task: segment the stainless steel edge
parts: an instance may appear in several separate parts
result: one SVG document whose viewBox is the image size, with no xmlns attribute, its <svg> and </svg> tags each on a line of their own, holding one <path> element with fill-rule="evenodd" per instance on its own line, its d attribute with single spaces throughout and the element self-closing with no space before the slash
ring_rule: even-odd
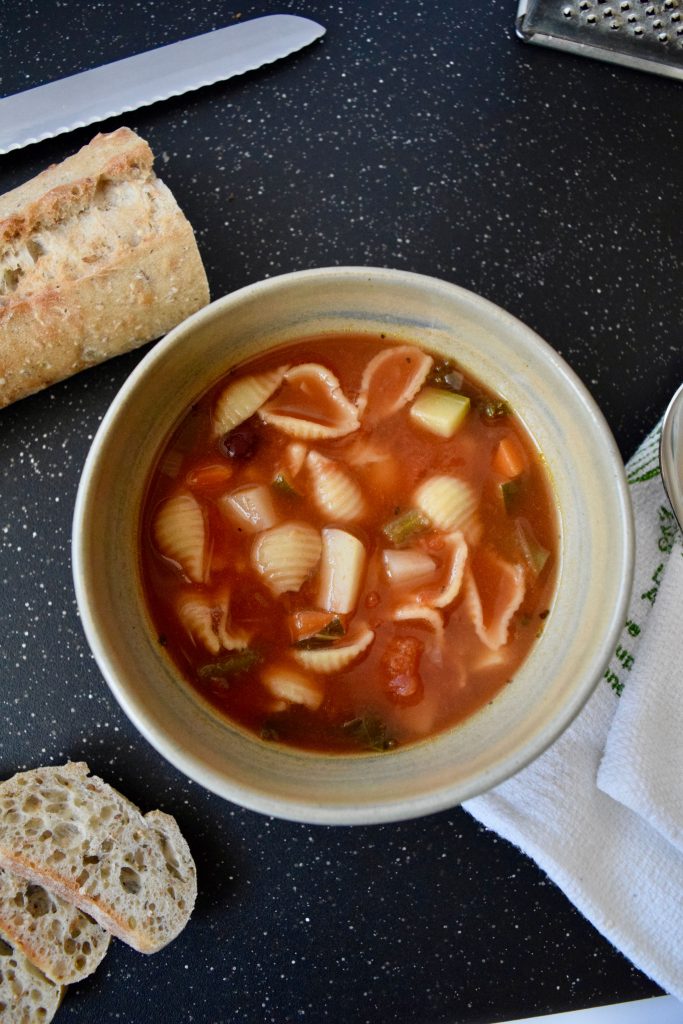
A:
<svg viewBox="0 0 683 1024">
<path fill-rule="evenodd" d="M 236 76 L 287 56 L 325 35 L 325 28 L 312 20 L 294 15 L 266 15 L 171 44 L 0 99 L 0 153 L 6 153 L 30 144 Z"/>
<path fill-rule="evenodd" d="M 537 32 L 525 32 L 520 24 L 518 28 L 518 34 L 525 42 L 548 47 L 553 49 L 599 60 L 637 70 L 645 71 L 683 81 L 683 69 L 644 58 L 637 57 L 590 44 L 583 44 Z"/>
</svg>

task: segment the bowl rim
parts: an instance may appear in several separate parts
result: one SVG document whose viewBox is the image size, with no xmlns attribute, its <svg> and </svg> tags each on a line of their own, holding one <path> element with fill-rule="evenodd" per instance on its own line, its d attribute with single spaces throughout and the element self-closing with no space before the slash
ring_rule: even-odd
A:
<svg viewBox="0 0 683 1024">
<path fill-rule="evenodd" d="M 631 590 L 635 557 L 633 513 L 622 459 L 605 417 L 585 384 L 552 346 L 518 318 L 490 300 L 462 286 L 429 275 L 402 270 L 364 266 L 333 266 L 289 272 L 251 283 L 214 300 L 176 326 L 144 355 L 112 400 L 94 436 L 81 473 L 72 520 L 72 571 L 76 598 L 84 633 L 99 669 L 116 701 L 134 726 L 162 757 L 192 780 L 212 792 L 250 810 L 298 822 L 331 825 L 374 824 L 415 818 L 452 808 L 497 786 L 533 762 L 566 730 L 594 692 L 613 653 L 624 622 Z M 258 786 L 232 781 L 149 723 L 142 703 L 117 676 L 90 609 L 90 588 L 84 568 L 86 562 L 85 527 L 93 478 L 110 431 L 136 388 L 183 338 L 195 328 L 250 298 L 267 296 L 268 292 L 298 281 L 340 277 L 350 279 L 360 276 L 381 282 L 427 284 L 450 295 L 501 325 L 502 330 L 521 331 L 565 379 L 590 413 L 593 425 L 613 466 L 621 536 L 618 597 L 592 658 L 596 673 L 588 673 L 559 710 L 527 743 L 482 772 L 470 786 L 452 783 L 416 796 L 357 805 L 284 799 Z"/>
</svg>

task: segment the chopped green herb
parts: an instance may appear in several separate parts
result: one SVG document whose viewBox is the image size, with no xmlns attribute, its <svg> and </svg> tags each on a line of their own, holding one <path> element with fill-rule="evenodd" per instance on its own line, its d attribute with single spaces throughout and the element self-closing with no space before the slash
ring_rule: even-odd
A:
<svg viewBox="0 0 683 1024">
<path fill-rule="evenodd" d="M 351 720 L 344 723 L 343 728 L 346 733 L 358 742 L 360 746 L 378 751 L 386 751 L 392 749 L 396 746 L 396 741 L 387 737 L 386 730 L 386 724 L 373 715 L 366 715 Z"/>
<path fill-rule="evenodd" d="M 389 541 L 398 547 L 408 544 L 417 536 L 431 529 L 432 525 L 431 521 L 425 513 L 417 509 L 413 509 L 399 515 L 382 527 L 382 532 Z"/>
<path fill-rule="evenodd" d="M 224 658 L 219 661 L 204 665 L 197 671 L 200 679 L 223 678 L 239 674 L 248 671 L 262 661 L 262 653 L 252 648 L 245 648 L 244 650 L 231 652 Z"/>
<path fill-rule="evenodd" d="M 454 363 L 448 360 L 444 360 L 434 364 L 426 380 L 426 384 L 430 386 L 455 392 L 459 392 L 464 380 L 463 374 L 457 368 Z"/>
<path fill-rule="evenodd" d="M 272 742 L 279 740 L 279 735 L 276 729 L 271 727 L 265 726 L 260 730 L 260 738 L 267 741 Z"/>
<path fill-rule="evenodd" d="M 272 482 L 272 485 L 276 491 L 286 497 L 295 498 L 301 497 L 299 493 L 293 486 L 283 473 L 278 473 Z"/>
<path fill-rule="evenodd" d="M 511 410 L 507 402 L 500 399 L 496 399 L 482 398 L 476 403 L 476 407 L 482 417 L 486 420 L 493 421 L 510 414 Z"/>
<path fill-rule="evenodd" d="M 345 629 L 342 621 L 338 616 L 334 616 L 326 626 L 315 634 L 297 641 L 294 645 L 298 649 L 309 650 L 323 648 L 331 646 L 336 640 L 345 635 Z"/>
<path fill-rule="evenodd" d="M 544 619 L 549 615 L 549 609 L 545 609 L 545 610 L 539 613 L 539 618 Z"/>
</svg>

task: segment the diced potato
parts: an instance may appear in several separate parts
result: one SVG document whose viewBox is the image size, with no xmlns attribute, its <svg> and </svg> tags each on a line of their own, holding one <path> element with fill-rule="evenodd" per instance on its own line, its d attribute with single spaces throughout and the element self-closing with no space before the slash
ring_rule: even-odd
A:
<svg viewBox="0 0 683 1024">
<path fill-rule="evenodd" d="M 219 504 L 221 510 L 239 526 L 253 533 L 260 532 L 270 528 L 277 522 L 277 518 L 270 491 L 263 485 L 257 484 L 253 486 L 243 487 L 220 499 Z"/>
<path fill-rule="evenodd" d="M 434 434 L 448 438 L 453 436 L 462 424 L 470 408 L 470 399 L 463 395 L 432 387 L 424 387 L 410 407 L 410 417 L 417 424 Z"/>
<path fill-rule="evenodd" d="M 401 550 L 385 550 L 382 554 L 382 559 L 386 575 L 391 582 L 397 585 L 413 584 L 427 580 L 432 577 L 437 567 L 436 561 L 424 552 L 416 549 L 405 549 Z"/>
<path fill-rule="evenodd" d="M 340 614 L 348 614 L 355 609 L 362 580 L 365 562 L 365 549 L 361 541 L 353 535 L 341 529 L 330 527 L 322 529 L 322 553 L 321 557 L 319 602 L 322 608 Z"/>
</svg>

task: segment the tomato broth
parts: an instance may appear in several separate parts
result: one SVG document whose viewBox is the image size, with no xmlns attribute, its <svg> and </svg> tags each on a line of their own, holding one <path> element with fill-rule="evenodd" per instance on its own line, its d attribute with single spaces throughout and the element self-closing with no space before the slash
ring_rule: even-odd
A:
<svg viewBox="0 0 683 1024">
<path fill-rule="evenodd" d="M 245 362 L 211 388 L 187 413 L 160 454 L 147 488 L 141 516 L 140 565 L 149 611 L 160 641 L 187 681 L 225 717 L 267 741 L 338 754 L 388 750 L 427 738 L 471 716 L 509 683 L 542 630 L 553 599 L 560 525 L 544 460 L 519 417 L 499 397 L 439 355 L 388 337 L 358 334 L 306 338 Z"/>
</svg>

